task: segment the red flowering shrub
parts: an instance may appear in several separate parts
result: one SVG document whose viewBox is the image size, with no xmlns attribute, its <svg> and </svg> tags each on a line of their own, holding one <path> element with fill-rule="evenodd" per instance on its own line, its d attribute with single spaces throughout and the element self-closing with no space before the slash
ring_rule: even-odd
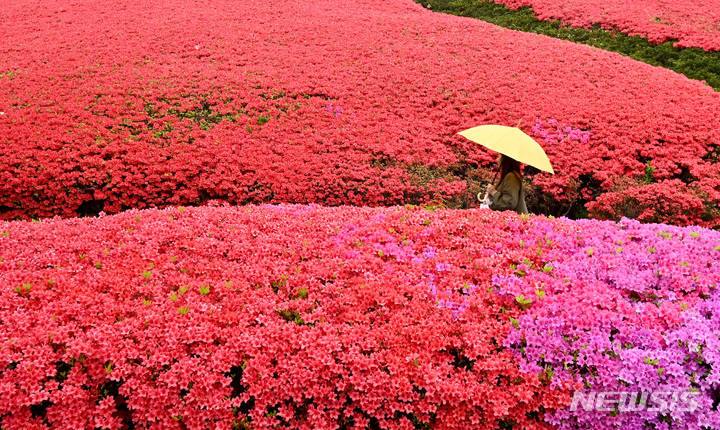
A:
<svg viewBox="0 0 720 430">
<path fill-rule="evenodd" d="M 616 192 L 609 192 L 602 195 L 595 201 L 588 203 L 588 208 L 593 216 L 604 219 L 619 220 L 624 217 L 636 219 L 643 222 L 658 223 L 664 222 L 679 225 L 703 224 L 702 216 L 705 210 L 704 200 L 679 180 L 667 180 L 659 183 L 645 184 L 636 184 L 626 187 Z"/>
<path fill-rule="evenodd" d="M 597 24 L 606 29 L 617 29 L 629 35 L 638 35 L 648 38 L 651 42 L 660 43 L 670 39 L 679 39 L 674 45 L 681 48 L 696 47 L 709 51 L 720 51 L 720 2 L 716 0 L 708 0 L 701 2 L 686 0 L 668 2 L 643 0 L 622 1 L 616 0 L 587 0 L 568 2 L 557 0 L 492 0 L 514 9 L 531 5 L 539 20 L 554 20 L 559 19 L 576 27 L 584 27 L 589 28 Z"/>
<path fill-rule="evenodd" d="M 487 211 L 433 211 L 418 209 L 323 208 L 316 206 L 262 206 L 129 211 L 110 217 L 4 223 L 0 232 L 0 418 L 4 429 L 53 428 L 120 428 L 133 422 L 135 428 L 295 428 L 304 429 L 369 428 L 497 428 L 515 423 L 515 428 L 549 428 L 542 417 L 569 401 L 568 391 L 553 389 L 537 375 L 520 372 L 515 356 L 501 345 L 521 312 L 517 304 L 488 290 L 492 274 L 508 274 L 519 261 L 539 261 L 538 246 L 520 246 L 514 236 L 531 225 L 514 214 Z"/>
<path fill-rule="evenodd" d="M 468 181 L 477 167 L 487 167 L 495 157 L 456 134 L 463 129 L 486 123 L 518 124 L 528 133 L 537 119 L 592 133 L 586 142 L 570 138 L 551 150 L 557 177 L 528 171 L 528 186 L 537 191 L 535 212 L 562 214 L 574 198 L 581 204 L 611 190 L 617 178 L 643 176 L 646 163 L 652 161 L 655 181 L 679 179 L 703 195 L 705 226 L 716 225 L 720 175 L 713 153 L 720 141 L 720 97 L 707 86 L 671 72 L 589 47 L 506 30 L 483 22 L 433 13 L 412 2 L 370 0 L 342 3 L 320 0 L 281 3 L 220 1 L 202 6 L 186 0 L 172 0 L 159 4 L 91 0 L 79 8 L 45 0 L 30 5 L 20 0 L 3 2 L 0 37 L 9 42 L 0 55 L 0 176 L 0 216 L 4 219 L 76 215 L 222 200 L 235 204 L 282 202 L 367 205 L 387 205 L 444 200 L 449 206 L 468 201 Z"/>
</svg>

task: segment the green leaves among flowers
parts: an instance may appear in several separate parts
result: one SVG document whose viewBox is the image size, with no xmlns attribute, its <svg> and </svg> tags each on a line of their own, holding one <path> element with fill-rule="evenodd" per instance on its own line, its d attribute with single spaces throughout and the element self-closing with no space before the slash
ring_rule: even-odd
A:
<svg viewBox="0 0 720 430">
<path fill-rule="evenodd" d="M 306 324 L 301 316 L 300 312 L 294 309 L 289 310 L 277 310 L 277 312 L 281 317 L 284 321 L 294 323 L 298 325 L 304 325 Z"/>
<path fill-rule="evenodd" d="M 646 364 L 652 365 L 656 365 L 660 362 L 659 361 L 658 359 L 650 359 L 649 357 L 645 357 L 643 360 Z"/>
<path fill-rule="evenodd" d="M 532 299 L 528 298 L 527 300 L 522 293 L 521 295 L 515 297 L 516 302 L 521 306 L 523 310 L 527 309 L 532 303 Z"/>
<path fill-rule="evenodd" d="M 32 284 L 30 283 L 23 283 L 22 286 L 18 287 L 15 288 L 15 292 L 19 294 L 26 293 L 30 291 L 32 287 Z"/>
</svg>

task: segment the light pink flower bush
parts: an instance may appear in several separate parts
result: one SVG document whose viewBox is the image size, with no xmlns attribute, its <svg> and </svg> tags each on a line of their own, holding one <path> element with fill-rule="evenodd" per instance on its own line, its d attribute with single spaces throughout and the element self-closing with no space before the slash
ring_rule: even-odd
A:
<svg viewBox="0 0 720 430">
<path fill-rule="evenodd" d="M 720 414 L 714 404 L 718 400 L 719 316 L 718 287 L 720 283 L 720 232 L 696 228 L 678 228 L 665 225 L 642 225 L 636 221 L 624 219 L 619 224 L 597 221 L 538 221 L 516 238 L 527 246 L 540 246 L 541 261 L 517 265 L 514 274 L 494 276 L 493 283 L 500 294 L 532 301 L 527 312 L 514 322 L 516 328 L 508 337 L 505 344 L 526 360 L 522 367 L 527 372 L 545 374 L 552 385 L 574 382 L 577 389 L 639 392 L 666 391 L 698 393 L 700 409 L 692 412 L 611 412 L 558 410 L 547 421 L 561 429 L 607 429 L 614 428 L 643 429 L 649 423 L 657 428 L 689 429 L 716 428 L 720 425 Z"/>
</svg>

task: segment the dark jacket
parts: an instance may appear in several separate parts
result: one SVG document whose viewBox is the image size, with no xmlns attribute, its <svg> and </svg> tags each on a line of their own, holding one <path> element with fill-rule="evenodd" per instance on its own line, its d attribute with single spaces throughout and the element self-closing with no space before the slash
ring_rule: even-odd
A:
<svg viewBox="0 0 720 430">
<path fill-rule="evenodd" d="M 489 207 L 494 210 L 514 210 L 520 214 L 527 214 L 528 212 L 526 205 L 522 188 L 522 180 L 519 174 L 515 172 L 511 172 L 507 174 L 496 188 L 497 192 L 494 196 L 488 196 L 490 202 Z"/>
</svg>

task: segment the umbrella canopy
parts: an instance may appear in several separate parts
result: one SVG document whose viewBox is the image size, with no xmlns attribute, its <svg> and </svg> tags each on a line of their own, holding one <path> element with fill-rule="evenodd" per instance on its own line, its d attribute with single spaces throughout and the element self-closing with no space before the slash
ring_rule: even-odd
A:
<svg viewBox="0 0 720 430">
<path fill-rule="evenodd" d="M 540 145 L 532 138 L 516 127 L 510 127 L 498 125 L 484 125 L 465 130 L 457 134 L 459 134 L 472 141 L 480 144 L 490 149 L 512 158 L 520 162 L 537 168 L 540 170 L 554 174 L 551 164 L 546 154 Z"/>
</svg>

